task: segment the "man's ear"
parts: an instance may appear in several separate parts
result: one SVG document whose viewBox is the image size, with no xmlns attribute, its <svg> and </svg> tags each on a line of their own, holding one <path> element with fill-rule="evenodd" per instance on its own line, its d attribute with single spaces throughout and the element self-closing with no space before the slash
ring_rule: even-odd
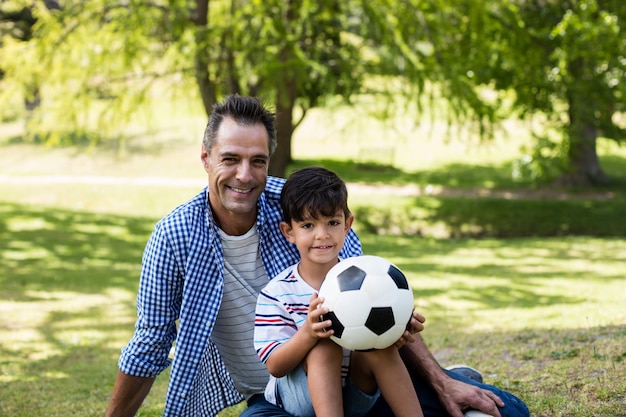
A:
<svg viewBox="0 0 626 417">
<path fill-rule="evenodd" d="M 207 173 L 209 172 L 209 159 L 210 155 L 209 151 L 205 148 L 204 143 L 201 148 L 201 160 L 204 168 Z"/>
<path fill-rule="evenodd" d="M 279 227 L 284 237 L 291 243 L 295 243 L 295 239 L 293 235 L 293 230 L 290 224 L 287 224 L 289 223 L 282 221 L 284 222 L 280 222 Z"/>
</svg>

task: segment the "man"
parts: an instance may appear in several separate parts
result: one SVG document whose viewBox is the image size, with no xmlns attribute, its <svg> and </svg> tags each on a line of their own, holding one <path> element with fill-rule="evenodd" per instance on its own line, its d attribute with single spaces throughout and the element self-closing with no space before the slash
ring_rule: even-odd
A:
<svg viewBox="0 0 626 417">
<path fill-rule="evenodd" d="M 282 235 L 278 226 L 283 217 L 278 200 L 284 180 L 267 176 L 269 161 L 276 146 L 275 116 L 255 98 L 234 95 L 215 105 L 203 138 L 201 157 L 210 185 L 194 198 L 178 207 L 157 223 L 144 252 L 140 285 L 137 300 L 138 317 L 135 334 L 120 355 L 118 373 L 105 417 L 133 416 L 150 390 L 155 377 L 172 363 L 172 368 L 164 416 L 212 416 L 226 407 L 247 399 L 248 407 L 241 416 L 287 416 L 283 411 L 265 401 L 263 395 L 268 378 L 267 370 L 257 357 L 252 340 L 256 301 L 259 292 L 269 279 L 300 259 L 297 250 Z M 500 417 L 501 400 L 491 392 L 452 378 L 440 368 L 419 337 L 411 337 L 410 343 L 401 350 L 407 365 L 418 384 L 431 399 L 429 407 L 443 414 L 460 417 L 465 408 L 476 408 Z M 342 257 L 359 255 L 363 252 L 356 236 L 351 230 L 341 253 Z M 414 331 L 422 331 L 423 317 L 418 315 L 411 321 Z M 506 396 L 506 411 L 515 397 L 491 387 L 501 396 Z M 501 415 L 505 417 L 529 416 L 527 411 Z M 173 362 L 167 357 L 174 342 L 176 342 Z"/>
</svg>

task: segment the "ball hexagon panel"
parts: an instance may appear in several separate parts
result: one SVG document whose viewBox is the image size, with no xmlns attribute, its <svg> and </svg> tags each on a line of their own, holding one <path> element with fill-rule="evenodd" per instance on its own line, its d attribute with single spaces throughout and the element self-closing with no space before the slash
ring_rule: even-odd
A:
<svg viewBox="0 0 626 417">
<path fill-rule="evenodd" d="M 407 280 L 404 274 L 394 265 L 390 265 L 387 274 L 392 278 L 398 289 L 409 289 L 409 285 Z"/>
<path fill-rule="evenodd" d="M 339 289 L 341 292 L 346 291 L 351 291 L 360 290 L 364 280 L 366 276 L 366 272 L 359 268 L 355 266 L 351 266 L 338 274 L 336 278 L 338 283 Z"/>
</svg>

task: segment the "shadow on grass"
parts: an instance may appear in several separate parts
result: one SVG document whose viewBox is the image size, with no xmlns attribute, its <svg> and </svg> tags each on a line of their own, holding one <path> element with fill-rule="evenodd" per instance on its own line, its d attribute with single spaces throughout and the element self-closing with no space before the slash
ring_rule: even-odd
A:
<svg viewBox="0 0 626 417">
<path fill-rule="evenodd" d="M 99 416 L 104 413 L 116 374 L 118 353 L 132 334 L 135 310 L 134 298 L 139 280 L 142 252 L 154 224 L 154 219 L 95 214 L 54 209 L 44 209 L 15 204 L 0 203 L 0 300 L 8 309 L 0 309 L 0 335 L 4 335 L 0 347 L 0 415 L 22 417 L 37 415 L 56 416 L 76 415 Z M 156 383 L 159 404 L 164 400 L 164 385 L 167 381 Z"/>
<path fill-rule="evenodd" d="M 111 315 L 111 308 L 117 302 L 76 309 L 72 312 L 62 311 L 51 311 L 45 321 L 33 328 L 42 340 L 30 334 L 30 342 L 21 344 L 19 350 L 5 342 L 0 344 L 0 367 L 3 377 L 0 381 L 0 416 L 22 417 L 38 416 L 61 417 L 70 415 L 83 416 L 102 416 L 109 400 L 117 370 L 117 361 L 121 348 L 128 340 L 133 328 L 132 323 L 127 320 L 120 321 Z M 167 382 L 167 371 L 162 378 L 158 378 L 144 407 L 141 415 L 157 416 L 162 414 Z M 134 309 L 129 308 L 122 314 L 129 317 Z M 60 309 L 76 301 L 69 298 Z M 32 302 L 33 307 L 37 308 L 40 303 Z M 145 414 L 149 410 L 154 410 L 153 414 Z"/>
<path fill-rule="evenodd" d="M 443 165 L 434 170 L 418 170 L 411 172 L 402 170 L 390 165 L 369 162 L 363 163 L 353 160 L 313 159 L 302 159 L 294 161 L 288 168 L 287 176 L 293 170 L 316 164 L 335 171 L 345 182 L 354 183 L 389 185 L 403 185 L 418 184 L 423 186 L 430 185 L 455 188 L 515 189 L 543 187 L 548 185 L 535 184 L 529 180 L 520 181 L 513 179 L 512 174 L 515 161 L 505 161 L 496 165 L 482 165 L 455 163 Z M 626 192 L 626 158 L 613 155 L 608 155 L 601 158 L 604 170 L 612 180 L 610 184 L 603 186 L 598 186 L 585 190 L 578 189 L 570 191 L 607 191 Z"/>
<path fill-rule="evenodd" d="M 381 256 L 391 260 L 409 276 L 440 280 L 441 285 L 414 288 L 416 299 L 429 299 L 429 309 L 445 311 L 450 307 L 444 302 L 437 302 L 437 297 L 471 303 L 478 309 L 498 310 L 512 307 L 526 309 L 531 309 L 541 306 L 571 306 L 583 303 L 588 299 L 586 294 L 562 294 L 550 290 L 553 280 L 571 282 L 573 287 L 583 282 L 597 282 L 604 285 L 613 282 L 620 283 L 623 279 L 619 262 L 614 253 L 602 253 L 594 243 L 582 238 L 549 240 L 524 238 L 500 240 L 453 239 L 449 240 L 389 236 L 368 234 L 361 236 L 365 253 Z M 575 269 L 570 263 L 583 258 L 588 264 Z M 610 247 L 612 240 L 603 239 L 603 247 Z M 597 270 L 594 265 L 603 265 L 609 272 Z M 449 263 L 452 258 L 458 263 Z M 622 240 L 614 239 L 617 244 Z"/>
<path fill-rule="evenodd" d="M 33 298 L 32 293 L 61 291 L 94 294 L 98 294 L 109 288 L 132 290 L 137 286 L 143 248 L 154 224 L 154 219 L 93 214 L 54 209 L 32 208 L 16 204 L 0 204 L 0 283 L 2 298 L 24 301 Z"/>
<path fill-rule="evenodd" d="M 458 163 L 445 165 L 437 170 L 408 172 L 389 165 L 373 163 L 362 163 L 350 160 L 337 160 L 324 159 L 320 160 L 296 160 L 289 167 L 287 175 L 293 170 L 312 165 L 319 165 L 334 171 L 346 182 L 353 183 L 388 185 L 399 185 L 420 184 L 425 186 L 429 184 L 447 187 L 458 187 L 519 188 L 530 184 L 516 183 L 511 179 L 510 172 L 511 163 L 505 163 L 499 166 L 480 166 Z"/>
<path fill-rule="evenodd" d="M 5 335 L 0 345 L 0 415 L 23 416 L 102 415 L 111 392 L 119 350 L 131 335 L 134 318 L 133 298 L 138 282 L 142 252 L 155 219 L 34 208 L 21 205 L 0 203 L 0 301 L 13 306 L 1 313 L 9 317 L 0 324 L 0 334 Z M 441 277 L 442 283 L 420 291 L 418 296 L 432 299 L 431 308 L 444 310 L 447 306 L 435 298 L 444 294 L 451 300 L 467 300 L 485 309 L 532 308 L 539 305 L 572 305 L 584 303 L 584 295 L 566 295 L 545 291 L 553 278 L 573 283 L 597 279 L 606 282 L 623 280 L 622 269 L 616 265 L 599 278 L 590 278 L 588 270 L 570 268 L 566 262 L 574 258 L 609 264 L 621 262 L 610 250 L 603 251 L 581 239 L 571 242 L 563 238 L 552 242 L 545 239 L 477 240 L 444 240 L 364 234 L 362 238 L 366 252 L 390 258 L 404 271 L 414 277 Z M 489 369 L 488 381 L 512 390 L 523 398 L 527 395 L 540 415 L 577 415 L 571 410 L 558 414 L 562 403 L 575 403 L 581 390 L 593 383 L 603 394 L 609 381 L 622 381 L 617 388 L 623 390 L 626 333 L 621 326 L 555 331 L 537 329 L 529 331 L 463 333 L 464 317 L 460 312 L 443 317 L 443 326 L 453 330 L 448 336 L 431 339 L 434 353 L 445 353 L 449 362 L 468 362 Z M 161 415 L 167 378 L 164 374 L 157 381 L 142 415 Z M 606 395 L 598 404 L 613 411 L 622 405 Z M 578 381 L 579 386 L 558 386 L 558 378 Z M 473 265 L 462 261 L 486 253 L 485 258 Z M 603 369 L 603 378 L 588 379 L 598 369 Z M 557 375 L 537 379 L 538 368 L 545 375 Z M 577 368 L 575 376 L 566 374 L 572 368 Z M 587 406 L 592 413 L 596 410 L 594 403 Z M 442 257 L 459 262 L 441 262 Z M 455 281 L 450 289 L 445 280 Z M 37 316 L 35 321 L 27 316 L 31 313 Z M 541 393 L 549 389 L 549 398 Z M 562 399 L 557 405 L 551 398 Z M 551 264 L 557 258 L 562 264 Z M 600 344 L 615 341 L 611 346 Z"/>
</svg>

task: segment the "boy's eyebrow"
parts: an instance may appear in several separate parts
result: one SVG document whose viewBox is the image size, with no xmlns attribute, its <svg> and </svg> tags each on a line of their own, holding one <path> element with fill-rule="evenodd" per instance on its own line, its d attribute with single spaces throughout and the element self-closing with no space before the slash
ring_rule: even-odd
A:
<svg viewBox="0 0 626 417">
<path fill-rule="evenodd" d="M 307 210 L 306 214 L 302 216 L 300 221 L 304 222 L 305 221 L 316 220 L 322 217 L 332 218 L 341 217 L 342 217 L 343 213 L 342 209 L 338 209 L 334 214 L 330 215 L 326 215 L 321 213 L 322 212 L 317 212 L 316 215 L 311 215 L 311 213 Z"/>
</svg>

